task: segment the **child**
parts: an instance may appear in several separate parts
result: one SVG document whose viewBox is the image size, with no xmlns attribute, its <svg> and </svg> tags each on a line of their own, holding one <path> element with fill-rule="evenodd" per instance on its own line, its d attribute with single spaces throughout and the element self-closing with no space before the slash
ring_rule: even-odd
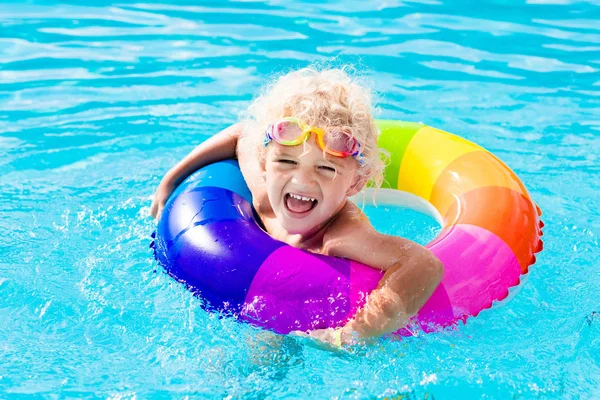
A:
<svg viewBox="0 0 600 400">
<path fill-rule="evenodd" d="M 243 175 L 253 196 L 253 206 L 269 234 L 274 238 L 310 252 L 348 258 L 386 271 L 377 289 L 370 294 L 363 308 L 343 328 L 312 331 L 311 336 L 331 344 L 349 343 L 356 336 L 366 338 L 392 332 L 406 325 L 428 299 L 441 280 L 444 269 L 439 260 L 425 248 L 406 239 L 378 233 L 357 206 L 346 198 L 360 192 L 367 183 L 377 187 L 382 181 L 383 162 L 377 144 L 378 131 L 372 116 L 369 92 L 340 69 L 319 71 L 308 67 L 282 76 L 249 106 L 247 120 L 228 128 L 203 142 L 165 175 L 157 189 L 150 214 L 158 219 L 169 196 L 179 183 L 197 169 L 217 161 L 237 157 Z"/>
</svg>

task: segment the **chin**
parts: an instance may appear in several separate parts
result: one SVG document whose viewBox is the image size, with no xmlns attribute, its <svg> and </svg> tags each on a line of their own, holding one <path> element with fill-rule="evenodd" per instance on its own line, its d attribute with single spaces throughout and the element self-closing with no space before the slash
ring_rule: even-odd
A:
<svg viewBox="0 0 600 400">
<path fill-rule="evenodd" d="M 323 224 L 326 219 L 323 219 L 321 214 L 317 213 L 303 218 L 295 218 L 287 214 L 286 210 L 282 209 L 275 212 L 278 221 L 280 225 L 288 234 L 297 235 L 308 235 L 315 232 L 316 229 Z"/>
<path fill-rule="evenodd" d="M 307 228 L 298 226 L 298 224 L 294 224 L 293 222 L 288 224 L 282 225 L 282 226 L 289 234 L 298 235 L 303 235 L 308 233 L 314 228 Z"/>
<path fill-rule="evenodd" d="M 315 229 L 317 225 L 312 223 L 307 225 L 304 221 L 300 222 L 296 220 L 284 217 L 284 218 L 279 219 L 281 225 L 289 234 L 298 235 L 304 235 L 309 233 Z"/>
</svg>

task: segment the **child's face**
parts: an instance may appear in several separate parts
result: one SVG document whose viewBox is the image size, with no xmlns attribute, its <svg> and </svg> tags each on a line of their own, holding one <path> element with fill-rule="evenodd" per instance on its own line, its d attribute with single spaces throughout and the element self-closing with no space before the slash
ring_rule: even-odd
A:
<svg viewBox="0 0 600 400">
<path fill-rule="evenodd" d="M 309 235 L 315 233 L 327 222 L 343 208 L 347 197 L 356 194 L 361 188 L 358 183 L 358 161 L 353 157 L 340 158 L 325 154 L 317 145 L 312 134 L 305 143 L 297 146 L 284 146 L 272 141 L 267 147 L 265 167 L 267 191 L 269 200 L 279 222 L 288 233 L 293 234 Z"/>
</svg>

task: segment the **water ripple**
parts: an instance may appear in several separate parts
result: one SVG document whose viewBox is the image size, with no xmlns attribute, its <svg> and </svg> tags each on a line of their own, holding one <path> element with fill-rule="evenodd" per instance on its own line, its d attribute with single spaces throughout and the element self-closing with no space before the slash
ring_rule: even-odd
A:
<svg viewBox="0 0 600 400">
<path fill-rule="evenodd" d="M 555 59 L 516 54 L 503 54 L 493 53 L 460 45 L 455 43 L 422 39 L 404 41 L 404 43 L 364 47 L 338 46 L 328 46 L 318 47 L 319 51 L 327 53 L 335 53 L 369 55 L 379 54 L 381 55 L 402 57 L 405 53 L 440 57 L 441 56 L 479 63 L 483 61 L 491 61 L 500 62 L 512 68 L 536 72 L 559 72 L 563 71 L 581 73 L 590 73 L 599 71 L 595 68 L 587 65 L 571 64 Z"/>
<path fill-rule="evenodd" d="M 571 41 L 593 43 L 600 43 L 600 34 L 585 33 L 569 30 L 565 30 L 555 29 L 531 25 L 520 24 L 512 22 L 499 20 L 475 18 L 455 15 L 431 14 L 419 14 L 409 14 L 398 21 L 399 22 L 421 27 L 445 28 L 454 31 L 475 31 L 502 37 L 523 34 L 530 36 L 540 35 L 546 37 Z M 531 22 L 562 27 L 571 28 L 568 24 L 552 24 L 552 22 L 559 22 L 561 21 L 535 20 Z"/>
<path fill-rule="evenodd" d="M 87 37 L 91 38 L 98 37 L 114 37 L 125 38 L 131 36 L 161 36 L 165 35 L 174 36 L 194 36 L 216 38 L 222 37 L 245 41 L 278 40 L 303 39 L 307 37 L 299 33 L 291 33 L 283 29 L 270 28 L 252 25 L 207 24 L 203 24 L 187 21 L 185 23 L 177 22 L 171 25 L 162 27 L 145 27 L 135 28 L 131 27 L 125 28 L 112 27 L 108 28 L 102 27 L 68 28 L 40 28 L 39 32 L 66 36 Z"/>
</svg>

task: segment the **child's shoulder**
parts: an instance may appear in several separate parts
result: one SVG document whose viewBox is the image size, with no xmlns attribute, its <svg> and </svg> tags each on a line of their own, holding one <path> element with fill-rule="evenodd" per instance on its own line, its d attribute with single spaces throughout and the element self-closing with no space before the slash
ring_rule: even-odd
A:
<svg viewBox="0 0 600 400">
<path fill-rule="evenodd" d="M 344 220 L 348 223 L 354 223 L 358 224 L 371 226 L 370 221 L 366 215 L 355 203 L 348 199 L 346 202 L 337 219 L 341 224 Z"/>
<path fill-rule="evenodd" d="M 373 227 L 367 216 L 351 201 L 348 199 L 342 210 L 336 216 L 329 225 L 323 237 L 323 249 L 325 254 L 332 255 L 337 255 L 339 249 L 351 246 L 364 239 L 365 237 L 377 234 L 377 232 Z"/>
</svg>

